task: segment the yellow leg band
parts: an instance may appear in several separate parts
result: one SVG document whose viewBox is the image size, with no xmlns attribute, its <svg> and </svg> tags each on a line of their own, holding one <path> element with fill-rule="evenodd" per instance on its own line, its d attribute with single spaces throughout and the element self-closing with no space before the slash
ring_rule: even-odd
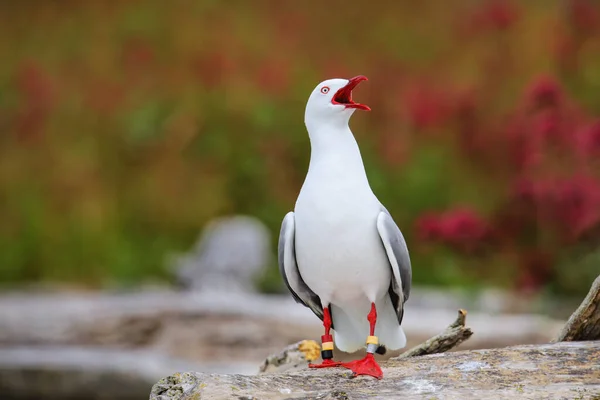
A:
<svg viewBox="0 0 600 400">
<path fill-rule="evenodd" d="M 323 343 L 322 344 L 322 350 L 333 350 L 334 348 L 334 343 L 332 342 L 325 342 Z"/>
<path fill-rule="evenodd" d="M 366 342 L 368 344 L 372 344 L 377 345 L 378 343 L 378 337 L 376 336 L 368 336 Z"/>
</svg>

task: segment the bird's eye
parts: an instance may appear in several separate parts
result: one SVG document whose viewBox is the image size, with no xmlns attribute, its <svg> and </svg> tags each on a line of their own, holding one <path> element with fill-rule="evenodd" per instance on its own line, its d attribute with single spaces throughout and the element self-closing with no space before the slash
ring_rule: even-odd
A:
<svg viewBox="0 0 600 400">
<path fill-rule="evenodd" d="M 321 93 L 326 94 L 329 92 L 330 88 L 326 86 L 325 86 L 321 88 Z"/>
</svg>

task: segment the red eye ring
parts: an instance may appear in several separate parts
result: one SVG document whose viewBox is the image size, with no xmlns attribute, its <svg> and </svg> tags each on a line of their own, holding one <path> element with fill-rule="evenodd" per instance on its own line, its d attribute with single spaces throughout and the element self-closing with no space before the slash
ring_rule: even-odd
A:
<svg viewBox="0 0 600 400">
<path fill-rule="evenodd" d="M 325 86 L 320 89 L 322 90 L 320 90 L 322 94 L 327 94 L 330 90 L 331 89 L 327 86 Z"/>
</svg>

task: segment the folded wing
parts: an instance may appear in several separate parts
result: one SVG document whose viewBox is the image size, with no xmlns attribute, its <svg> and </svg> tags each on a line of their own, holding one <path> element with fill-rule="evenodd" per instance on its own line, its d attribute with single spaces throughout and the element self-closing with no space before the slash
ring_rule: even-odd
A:
<svg viewBox="0 0 600 400">
<path fill-rule="evenodd" d="M 296 259 L 295 250 L 295 218 L 293 212 L 289 212 L 285 217 L 282 223 L 278 246 L 278 260 L 280 272 L 287 287 L 296 301 L 311 309 L 322 321 L 323 318 L 323 310 L 321 302 L 318 296 L 306 285 L 299 272 Z"/>
<path fill-rule="evenodd" d="M 389 290 L 389 294 L 397 314 L 399 325 L 402 321 L 404 310 L 404 303 L 408 300 L 410 292 L 412 276 L 411 264 L 408 249 L 404 238 L 400 230 L 387 210 L 382 205 L 382 212 L 378 215 L 377 222 L 377 227 L 381 240 L 389 261 L 392 272 L 392 278 Z"/>
</svg>

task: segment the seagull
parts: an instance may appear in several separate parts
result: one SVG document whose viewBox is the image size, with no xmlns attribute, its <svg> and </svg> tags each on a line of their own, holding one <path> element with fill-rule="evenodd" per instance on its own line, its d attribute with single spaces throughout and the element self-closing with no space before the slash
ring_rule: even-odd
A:
<svg viewBox="0 0 600 400">
<path fill-rule="evenodd" d="M 369 184 L 358 145 L 349 127 L 349 120 L 355 110 L 371 111 L 369 106 L 352 101 L 352 90 L 367 77 L 361 75 L 350 79 L 330 79 L 319 84 L 312 92 L 306 105 L 304 122 L 310 138 L 311 152 L 308 172 L 297 199 L 294 210 L 287 213 L 282 222 L 278 246 L 278 263 L 283 280 L 296 301 L 309 308 L 323 322 L 324 334 L 321 338 L 321 364 L 309 364 L 310 368 L 344 367 L 353 371 L 354 375 L 368 375 L 381 379 L 383 374 L 372 353 L 384 354 L 386 348 L 396 350 L 406 346 L 406 337 L 401 327 L 405 303 L 409 297 L 412 276 L 410 257 L 404 237 L 388 211 L 375 196 Z M 344 363 L 333 361 L 334 337 L 337 348 L 346 352 L 354 352 L 366 346 L 366 356 L 362 359 Z"/>
</svg>

